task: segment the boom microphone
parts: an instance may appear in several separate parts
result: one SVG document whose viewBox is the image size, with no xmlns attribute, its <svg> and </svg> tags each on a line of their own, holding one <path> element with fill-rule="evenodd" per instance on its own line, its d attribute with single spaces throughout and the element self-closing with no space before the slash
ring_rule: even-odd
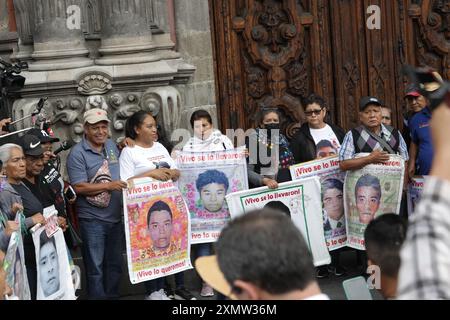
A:
<svg viewBox="0 0 450 320">
<path fill-rule="evenodd" d="M 68 150 L 76 144 L 71 140 L 65 140 L 67 141 L 63 141 L 58 149 L 55 150 L 54 153 L 56 155 L 61 152 L 67 150 Z"/>
</svg>

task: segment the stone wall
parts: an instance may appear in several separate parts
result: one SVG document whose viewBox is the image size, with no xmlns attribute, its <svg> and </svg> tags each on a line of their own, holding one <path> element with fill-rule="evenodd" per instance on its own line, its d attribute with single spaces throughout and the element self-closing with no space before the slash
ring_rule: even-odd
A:
<svg viewBox="0 0 450 320">
<path fill-rule="evenodd" d="M 182 123 L 187 124 L 191 114 L 195 110 L 201 108 L 208 110 L 212 115 L 217 128 L 217 120 L 213 58 L 208 4 L 208 0 L 174 0 L 177 44 L 177 50 L 186 62 L 195 66 L 196 70 L 193 78 L 188 84 L 183 87 L 178 88 L 181 94 L 184 104 L 185 109 L 182 115 Z"/>
</svg>

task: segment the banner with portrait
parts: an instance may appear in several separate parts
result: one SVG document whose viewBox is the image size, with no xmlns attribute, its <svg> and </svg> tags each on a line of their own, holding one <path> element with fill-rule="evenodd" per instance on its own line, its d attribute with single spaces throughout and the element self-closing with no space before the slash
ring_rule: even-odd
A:
<svg viewBox="0 0 450 320">
<path fill-rule="evenodd" d="M 302 233 L 312 254 L 315 266 L 325 265 L 331 263 L 331 259 L 326 245 L 323 227 L 322 208 L 320 192 L 320 181 L 318 177 L 312 177 L 304 179 L 279 184 L 279 188 L 273 190 L 267 187 L 263 187 L 234 193 L 227 195 L 226 199 L 232 219 L 249 211 L 266 208 L 276 209 L 287 214 Z"/>
<path fill-rule="evenodd" d="M 339 160 L 338 156 L 332 156 L 295 165 L 290 167 L 291 175 L 293 180 L 297 180 L 315 176 L 319 177 L 321 183 L 323 211 L 323 227 L 327 246 L 330 251 L 338 249 L 345 246 L 347 241 L 343 196 L 343 189 L 345 173 L 340 170 L 339 165 Z"/>
<path fill-rule="evenodd" d="M 60 228 L 49 237 L 45 227 L 39 224 L 32 228 L 32 235 L 35 248 L 37 272 L 37 300 L 75 300 L 76 298 L 72 275 L 72 269 L 69 262 L 69 256 L 63 233 Z"/>
<path fill-rule="evenodd" d="M 178 181 L 178 186 L 188 206 L 191 218 L 192 244 L 215 242 L 219 236 L 222 229 L 230 220 L 229 210 L 225 201 L 225 196 L 230 193 L 248 189 L 247 167 L 244 148 L 212 152 L 178 152 L 176 159 L 177 167 L 181 171 L 181 175 Z"/>
<path fill-rule="evenodd" d="M 416 177 L 412 177 L 410 182 L 408 186 L 407 195 L 407 200 L 408 216 L 412 216 L 414 213 L 416 206 L 418 203 L 423 190 L 425 178 L 424 176 L 414 176 Z"/>
<path fill-rule="evenodd" d="M 398 155 L 390 155 L 389 161 L 381 164 L 370 164 L 359 170 L 351 171 L 347 171 L 344 187 L 344 198 L 347 232 L 347 245 L 356 249 L 365 250 L 364 237 L 364 233 L 367 226 L 371 221 L 382 214 L 391 213 L 399 214 L 404 180 L 404 161 L 402 157 Z M 357 157 L 367 156 L 369 154 L 358 154 Z"/>
<path fill-rule="evenodd" d="M 150 178 L 133 179 L 124 193 L 124 215 L 128 266 L 130 281 L 134 284 L 174 274 L 192 268 L 190 257 L 190 217 L 186 204 L 180 192 L 172 181 L 165 182 L 154 180 Z"/>
<path fill-rule="evenodd" d="M 26 300 L 30 300 L 31 297 L 25 263 L 23 240 L 20 228 L 19 230 L 11 234 L 3 265 L 6 275 L 6 282 L 13 292 L 9 297 L 9 299 Z M 19 226 L 22 226 L 22 214 L 17 214 L 15 220 Z"/>
</svg>

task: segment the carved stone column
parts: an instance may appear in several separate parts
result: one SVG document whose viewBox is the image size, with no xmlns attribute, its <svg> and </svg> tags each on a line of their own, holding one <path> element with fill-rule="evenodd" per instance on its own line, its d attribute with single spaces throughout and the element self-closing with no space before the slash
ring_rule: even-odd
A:
<svg viewBox="0 0 450 320">
<path fill-rule="evenodd" d="M 56 70 L 83 67 L 93 64 L 93 61 L 87 57 L 89 52 L 85 44 L 84 37 L 81 28 L 73 24 L 69 24 L 68 21 L 73 16 L 81 15 L 81 9 L 85 0 L 34 0 L 34 51 L 32 57 L 36 61 L 30 64 L 30 71 Z M 68 11 L 69 6 L 74 6 L 80 10 Z"/>
<path fill-rule="evenodd" d="M 158 56 L 149 53 L 155 49 L 155 45 L 152 41 L 152 34 L 147 22 L 146 14 L 147 10 L 146 0 L 136 0 L 132 1 L 124 0 L 100 0 L 102 21 L 102 33 L 101 46 L 99 50 L 102 57 L 96 60 L 96 64 L 103 65 L 132 64 L 149 62 L 158 60 Z"/>
<path fill-rule="evenodd" d="M 34 9 L 34 2 L 27 0 L 14 0 L 14 5 L 17 27 L 17 31 L 19 38 L 18 47 L 18 51 L 13 53 L 11 57 L 13 59 L 27 60 L 31 60 L 31 56 L 33 52 L 33 41 Z"/>
</svg>

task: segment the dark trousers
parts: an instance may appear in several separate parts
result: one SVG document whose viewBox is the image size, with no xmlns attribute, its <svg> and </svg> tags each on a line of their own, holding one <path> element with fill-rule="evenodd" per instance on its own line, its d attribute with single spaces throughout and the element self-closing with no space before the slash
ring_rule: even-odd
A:
<svg viewBox="0 0 450 320">
<path fill-rule="evenodd" d="M 83 240 L 83 260 L 85 265 L 87 285 L 89 299 L 113 299 L 119 297 L 119 290 L 120 280 L 122 273 L 122 253 L 123 227 L 121 223 L 110 223 L 97 220 L 92 220 L 80 219 L 79 222 L 82 240 Z"/>
</svg>

